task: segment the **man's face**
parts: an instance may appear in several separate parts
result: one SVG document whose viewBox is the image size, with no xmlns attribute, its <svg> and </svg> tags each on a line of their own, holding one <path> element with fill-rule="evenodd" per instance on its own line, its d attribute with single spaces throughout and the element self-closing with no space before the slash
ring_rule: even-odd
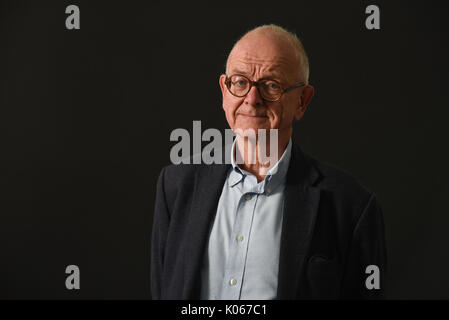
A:
<svg viewBox="0 0 449 320">
<path fill-rule="evenodd" d="M 313 88 L 308 86 L 286 92 L 277 102 L 264 101 L 255 85 L 245 97 L 236 97 L 230 93 L 226 85 L 226 75 L 221 75 L 220 82 L 223 99 L 223 107 L 230 128 L 243 130 L 252 129 L 257 133 L 257 129 L 279 129 L 278 135 L 290 137 L 291 133 L 293 120 L 299 120 L 303 115 L 307 105 L 313 95 Z M 227 70 L 227 75 L 231 76 L 235 74 L 243 75 L 254 82 L 262 79 L 270 79 L 277 80 L 284 89 L 306 80 L 299 78 L 298 60 L 292 47 L 284 42 L 266 36 L 262 34 L 254 34 L 246 37 L 239 42 L 232 51 L 228 61 Z"/>
</svg>

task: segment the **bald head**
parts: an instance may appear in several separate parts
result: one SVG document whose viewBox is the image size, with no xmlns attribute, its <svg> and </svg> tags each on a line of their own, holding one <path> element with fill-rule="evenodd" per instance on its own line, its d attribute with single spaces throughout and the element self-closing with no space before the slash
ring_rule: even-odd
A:
<svg viewBox="0 0 449 320">
<path fill-rule="evenodd" d="M 229 73 L 229 66 L 234 57 L 243 53 L 246 54 L 253 52 L 260 52 L 264 51 L 268 53 L 281 52 L 286 56 L 289 64 L 293 64 L 289 67 L 294 69 L 295 81 L 301 81 L 308 84 L 309 72 L 309 64 L 307 55 L 301 42 L 296 35 L 279 26 L 271 24 L 272 25 L 265 25 L 252 29 L 236 42 L 228 57 L 226 67 L 226 73 Z"/>
</svg>

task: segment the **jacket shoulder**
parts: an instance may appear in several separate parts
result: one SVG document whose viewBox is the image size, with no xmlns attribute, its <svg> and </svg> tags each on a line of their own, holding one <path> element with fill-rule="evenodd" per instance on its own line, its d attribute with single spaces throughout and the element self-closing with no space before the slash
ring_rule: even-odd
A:
<svg viewBox="0 0 449 320">
<path fill-rule="evenodd" d="M 358 219 L 366 207 L 373 202 L 377 202 L 377 198 L 374 192 L 373 192 L 364 185 L 354 176 L 345 170 L 327 162 L 318 160 L 306 154 L 305 156 L 308 162 L 319 172 L 320 176 L 317 186 L 323 191 L 323 195 L 329 204 L 331 203 L 344 212 L 352 212 L 353 219 Z"/>
<path fill-rule="evenodd" d="M 198 170 L 201 170 L 201 165 L 181 164 L 171 164 L 162 168 L 161 172 L 164 176 L 164 179 L 173 183 L 181 183 L 193 179 L 196 174 Z"/>
<path fill-rule="evenodd" d="M 324 189 L 335 191 L 339 191 L 351 194 L 370 195 L 374 193 L 361 183 L 357 178 L 347 171 L 334 165 L 330 163 L 318 160 L 308 155 L 305 155 L 309 163 L 315 167 L 321 175 L 320 186 Z"/>
<path fill-rule="evenodd" d="M 172 164 L 163 168 L 159 176 L 158 185 L 159 192 L 163 191 L 167 198 L 167 202 L 183 199 L 190 199 L 195 191 L 195 185 L 199 182 L 196 180 L 200 179 L 204 185 L 205 182 L 212 186 L 220 182 L 226 173 L 228 166 L 216 164 L 209 165 L 203 164 L 178 164 L 176 165 Z"/>
<path fill-rule="evenodd" d="M 164 189 L 166 194 L 171 195 L 175 195 L 179 191 L 183 191 L 192 190 L 194 185 L 197 174 L 200 173 L 206 169 L 204 165 L 180 164 L 171 164 L 163 167 L 159 175 L 159 179 L 158 184 L 160 187 L 162 185 Z"/>
<path fill-rule="evenodd" d="M 381 214 L 380 205 L 374 192 L 365 187 L 359 180 L 347 171 L 329 163 L 318 160 L 306 155 L 310 164 L 313 165 L 320 174 L 320 179 L 317 185 L 322 191 L 323 210 L 327 212 L 333 212 L 337 221 L 346 228 L 350 226 L 349 230 L 353 230 L 365 213 L 369 213 L 369 215 L 378 220 Z"/>
</svg>

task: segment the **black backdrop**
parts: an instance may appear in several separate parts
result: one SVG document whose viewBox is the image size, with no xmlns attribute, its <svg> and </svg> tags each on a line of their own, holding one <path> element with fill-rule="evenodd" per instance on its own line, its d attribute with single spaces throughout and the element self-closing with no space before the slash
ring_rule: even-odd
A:
<svg viewBox="0 0 449 320">
<path fill-rule="evenodd" d="M 318 158 L 346 169 L 377 194 L 383 206 L 387 231 L 389 262 L 389 298 L 449 298 L 449 204 L 449 177 L 447 144 L 448 90 L 448 51 L 446 27 L 447 1 L 371 1 L 213 1 L 176 3 L 167 1 L 2 1 L 0 9 L 0 298 L 149 298 L 149 252 L 156 179 L 162 166 L 169 164 L 170 132 L 176 128 L 192 129 L 192 120 L 202 120 L 202 128 L 227 128 L 221 105 L 218 77 L 222 72 L 226 56 L 234 41 L 245 31 L 260 24 L 277 23 L 299 34 L 310 56 L 311 78 L 316 94 L 304 118 L 295 127 L 294 137 L 305 151 Z M 69 291 L 65 287 L 65 267 L 71 263 L 80 267 L 82 289 Z M 365 8 L 370 4 L 378 4 L 381 14 L 381 30 L 365 29 Z M 79 5 L 81 13 L 81 30 L 67 30 L 65 8 L 71 4 Z M 200 96 L 192 91 L 192 81 L 201 81 L 205 88 Z"/>
</svg>

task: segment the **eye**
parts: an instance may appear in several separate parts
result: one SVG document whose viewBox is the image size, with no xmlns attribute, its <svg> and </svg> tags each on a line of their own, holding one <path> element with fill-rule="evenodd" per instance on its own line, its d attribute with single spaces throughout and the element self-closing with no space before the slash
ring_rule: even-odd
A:
<svg viewBox="0 0 449 320">
<path fill-rule="evenodd" d="M 267 81 L 265 84 L 266 88 L 271 91 L 277 91 L 281 89 L 280 85 L 276 82 L 274 81 Z"/>
<path fill-rule="evenodd" d="M 238 88 L 243 88 L 247 87 L 248 83 L 248 80 L 241 78 L 237 78 L 232 80 L 232 85 Z"/>
</svg>

